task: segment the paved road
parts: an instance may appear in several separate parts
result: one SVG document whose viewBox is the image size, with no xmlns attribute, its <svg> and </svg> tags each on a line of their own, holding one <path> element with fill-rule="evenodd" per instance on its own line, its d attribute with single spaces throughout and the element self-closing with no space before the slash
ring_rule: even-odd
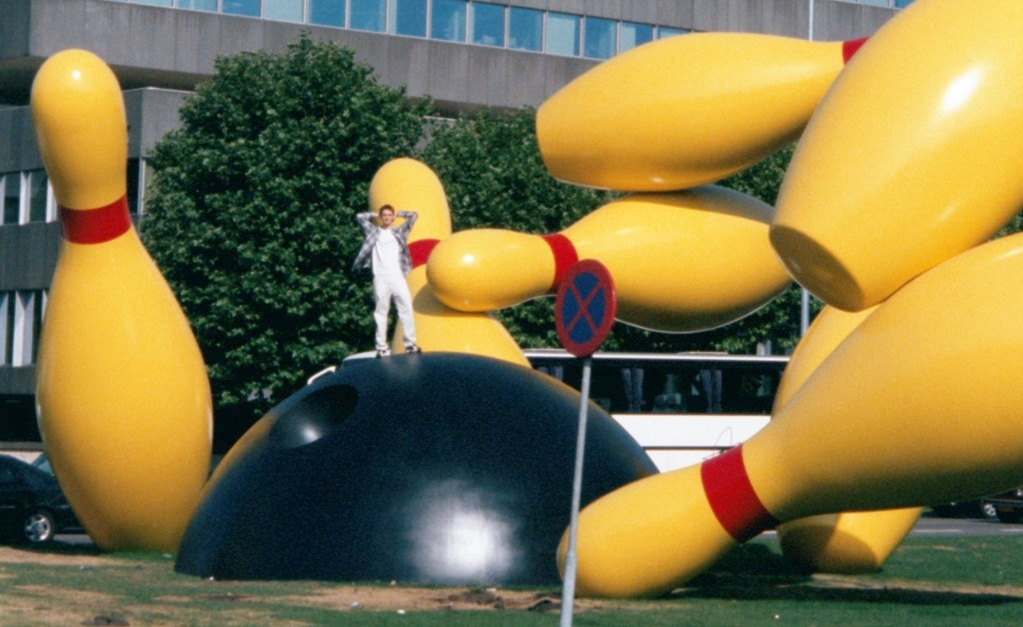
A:
<svg viewBox="0 0 1023 627">
<path fill-rule="evenodd" d="M 934 536 L 971 536 L 994 535 L 1018 535 L 1023 534 L 1023 524 L 1009 524 L 981 519 L 967 518 L 946 518 L 925 516 L 920 518 L 910 535 L 919 537 Z M 764 535 L 770 535 L 776 532 L 770 531 Z"/>
<path fill-rule="evenodd" d="M 994 535 L 1016 535 L 1023 534 L 1023 524 L 1010 524 L 980 519 L 962 518 L 943 518 L 926 516 L 921 518 L 910 534 L 916 536 L 931 536 L 938 535 L 961 536 Z"/>
</svg>

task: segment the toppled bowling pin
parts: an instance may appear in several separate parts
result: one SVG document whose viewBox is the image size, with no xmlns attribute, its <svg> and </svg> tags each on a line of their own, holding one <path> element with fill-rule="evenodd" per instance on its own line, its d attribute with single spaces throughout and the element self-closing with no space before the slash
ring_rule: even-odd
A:
<svg viewBox="0 0 1023 627">
<path fill-rule="evenodd" d="M 451 234 L 451 221 L 447 197 L 441 182 L 428 166 L 412 158 L 400 158 L 388 162 L 377 171 L 370 185 L 369 202 L 372 211 L 388 203 L 397 208 L 417 211 L 419 215 L 408 241 L 414 267 L 407 279 L 412 296 L 417 342 L 424 351 L 454 351 L 489 356 L 525 366 L 529 365 L 520 348 L 502 324 L 487 313 L 454 311 L 435 299 L 426 279 L 426 261 L 437 244 Z M 396 353 L 404 351 L 400 320 L 392 342 L 392 350 Z"/>
<path fill-rule="evenodd" d="M 944 260 L 987 240 L 1023 206 L 1023 149 L 1023 74 L 1019 70 L 1023 61 L 1017 25 L 1023 20 L 1023 4 L 1016 2 L 963 3 L 957 0 L 922 0 L 899 12 L 860 50 L 824 99 L 799 143 L 780 192 L 770 239 L 795 280 L 827 303 L 852 312 L 881 302 L 906 282 Z"/>
<path fill-rule="evenodd" d="M 924 509 L 919 507 L 890 510 L 825 514 L 803 518 L 781 524 L 777 528 L 779 543 L 786 559 L 813 572 L 842 573 L 865 573 L 877 571 L 910 532 Z M 773 413 L 777 415 L 818 367 L 877 307 L 850 314 L 827 305 L 818 315 L 794 351 L 777 391 Z"/>
<path fill-rule="evenodd" d="M 688 332 L 709 329 L 737 320 L 767 303 L 787 287 L 791 281 L 771 249 L 765 234 L 774 209 L 759 200 L 725 188 L 709 186 L 674 194 L 636 195 L 602 206 L 558 234 L 539 236 L 492 228 L 458 232 L 438 245 L 427 264 L 427 276 L 438 300 L 461 311 L 492 311 L 555 292 L 565 271 L 580 259 L 593 258 L 606 265 L 614 279 L 618 301 L 617 319 L 638 326 L 667 332 Z"/>
<path fill-rule="evenodd" d="M 36 388 L 40 430 L 52 467 L 71 505 L 95 543 L 105 550 L 141 549 L 174 553 L 199 499 L 211 461 L 212 417 L 210 389 L 203 358 L 186 318 L 165 280 L 141 243 L 130 220 L 126 198 L 127 128 L 122 94 L 116 78 L 102 60 L 83 50 L 66 50 L 45 61 L 32 84 L 31 109 L 40 152 L 60 207 L 63 238 L 46 310 L 40 342 Z"/>
<path fill-rule="evenodd" d="M 585 186 L 633 191 L 673 191 L 715 182 L 759 162 L 798 138 L 824 94 L 863 40 L 843 42 L 811 42 L 799 39 L 748 33 L 696 33 L 652 42 L 605 61 L 563 87 L 541 106 L 537 113 L 537 138 L 546 167 L 556 179 Z"/>
<path fill-rule="evenodd" d="M 578 537 L 578 587 L 583 594 L 621 597 L 663 594 L 701 572 L 727 552 L 773 523 L 829 512 L 907 507 L 972 498 L 1023 484 L 1023 388 L 1005 369 L 1023 353 L 1019 313 L 1023 306 L 1023 233 L 969 250 L 918 277 L 887 300 L 824 361 L 768 425 L 743 444 L 701 464 L 635 482 L 591 504 L 580 515 Z"/>
</svg>

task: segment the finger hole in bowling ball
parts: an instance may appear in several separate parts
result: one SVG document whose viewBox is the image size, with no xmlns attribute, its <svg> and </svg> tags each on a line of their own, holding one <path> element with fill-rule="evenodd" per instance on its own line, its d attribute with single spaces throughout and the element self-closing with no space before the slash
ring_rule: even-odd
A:
<svg viewBox="0 0 1023 627">
<path fill-rule="evenodd" d="M 313 443 L 328 435 L 341 426 L 354 411 L 358 401 L 358 392 L 354 386 L 338 384 L 324 387 L 307 396 L 280 416 L 271 428 L 268 437 L 268 442 L 273 446 L 281 448 L 295 448 Z"/>
</svg>

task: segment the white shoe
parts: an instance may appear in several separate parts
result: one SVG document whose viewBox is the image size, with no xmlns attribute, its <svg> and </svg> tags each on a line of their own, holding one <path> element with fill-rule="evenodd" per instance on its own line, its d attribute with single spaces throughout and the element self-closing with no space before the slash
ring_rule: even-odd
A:
<svg viewBox="0 0 1023 627">
<path fill-rule="evenodd" d="M 380 357 L 390 356 L 391 352 L 388 347 L 377 347 L 376 352 L 376 358 L 382 358 Z"/>
</svg>

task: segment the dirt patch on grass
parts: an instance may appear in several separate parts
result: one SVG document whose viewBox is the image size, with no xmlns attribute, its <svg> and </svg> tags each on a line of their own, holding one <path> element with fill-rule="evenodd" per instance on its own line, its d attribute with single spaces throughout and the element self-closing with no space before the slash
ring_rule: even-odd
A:
<svg viewBox="0 0 1023 627">
<path fill-rule="evenodd" d="M 560 592 L 543 591 L 504 590 L 493 588 L 424 588 L 399 586 L 383 587 L 338 586 L 325 589 L 314 595 L 290 596 L 277 599 L 287 604 L 341 610 L 365 609 L 370 610 L 477 610 L 481 611 L 498 610 L 559 611 L 561 605 Z M 606 605 L 604 601 L 578 599 L 575 607 L 580 610 L 595 609 Z"/>
<path fill-rule="evenodd" d="M 28 563 L 52 566 L 76 566 L 91 567 L 124 565 L 123 560 L 111 559 L 86 553 L 71 552 L 65 553 L 26 549 L 4 546 L 0 546 L 0 563 Z"/>
</svg>

